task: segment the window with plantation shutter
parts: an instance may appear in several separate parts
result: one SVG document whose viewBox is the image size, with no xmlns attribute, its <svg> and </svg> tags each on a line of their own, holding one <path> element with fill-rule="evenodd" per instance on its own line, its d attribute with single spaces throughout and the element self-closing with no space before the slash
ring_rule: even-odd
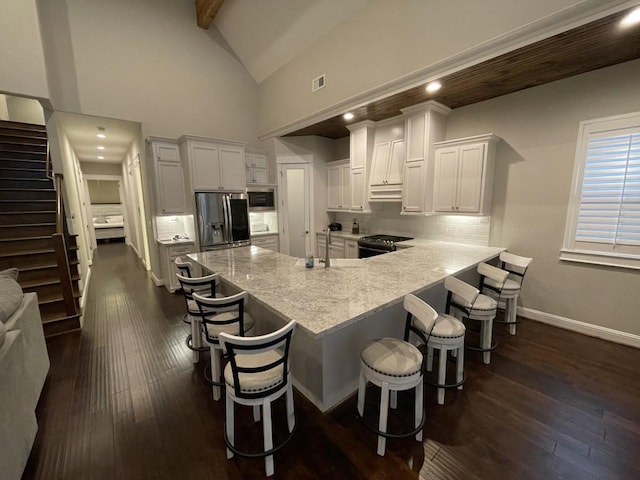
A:
<svg viewBox="0 0 640 480">
<path fill-rule="evenodd" d="M 572 196 L 569 207 L 564 245 L 560 258 L 566 260 L 632 268 L 640 268 L 640 113 L 581 122 L 576 152 Z"/>
</svg>

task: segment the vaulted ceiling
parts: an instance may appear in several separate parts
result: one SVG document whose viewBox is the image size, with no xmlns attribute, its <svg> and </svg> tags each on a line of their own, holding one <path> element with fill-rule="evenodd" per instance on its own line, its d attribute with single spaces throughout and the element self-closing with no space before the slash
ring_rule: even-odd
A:
<svg viewBox="0 0 640 480">
<path fill-rule="evenodd" d="M 572 29 L 450 74 L 440 80 L 444 87 L 435 94 L 427 94 L 423 84 L 385 98 L 352 106 L 353 119 L 347 122 L 339 115 L 288 133 L 288 135 L 317 135 L 338 139 L 349 134 L 346 124 L 367 120 L 379 121 L 399 115 L 402 108 L 429 100 L 436 100 L 452 108 L 459 107 L 630 60 L 640 58 L 640 27 L 625 29 L 619 28 L 619 21 L 632 8 Z M 213 23 L 254 78 L 259 83 L 332 30 L 337 25 L 359 11 L 368 0 L 289 0 L 267 1 L 243 0 L 197 0 L 196 4 L 208 4 L 209 11 L 219 9 Z"/>
</svg>

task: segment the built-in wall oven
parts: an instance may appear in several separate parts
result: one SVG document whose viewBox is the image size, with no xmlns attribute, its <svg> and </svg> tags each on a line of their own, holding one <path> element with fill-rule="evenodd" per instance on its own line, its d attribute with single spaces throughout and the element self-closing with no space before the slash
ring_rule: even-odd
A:
<svg viewBox="0 0 640 480">
<path fill-rule="evenodd" d="M 271 211 L 275 210 L 275 189 L 267 187 L 251 187 L 247 189 L 249 210 L 254 212 L 261 211 Z"/>
<path fill-rule="evenodd" d="M 395 251 L 397 248 L 395 243 L 412 239 L 412 237 L 407 237 L 388 235 L 370 235 L 372 236 L 361 237 L 358 241 L 358 258 L 365 258 Z"/>
</svg>

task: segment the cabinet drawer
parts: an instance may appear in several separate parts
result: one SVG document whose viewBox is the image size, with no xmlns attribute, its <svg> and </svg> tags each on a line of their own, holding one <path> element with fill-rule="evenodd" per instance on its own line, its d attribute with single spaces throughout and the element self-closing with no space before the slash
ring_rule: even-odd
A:
<svg viewBox="0 0 640 480">
<path fill-rule="evenodd" d="M 192 253 L 194 249 L 194 245 L 184 245 L 182 246 L 170 246 L 168 249 L 168 255 L 172 257 L 183 255 L 185 255 L 189 253 Z"/>
<path fill-rule="evenodd" d="M 345 245 L 345 241 L 343 240 L 345 239 L 332 237 L 331 239 L 330 246 L 336 248 L 340 248 L 344 249 Z"/>
</svg>

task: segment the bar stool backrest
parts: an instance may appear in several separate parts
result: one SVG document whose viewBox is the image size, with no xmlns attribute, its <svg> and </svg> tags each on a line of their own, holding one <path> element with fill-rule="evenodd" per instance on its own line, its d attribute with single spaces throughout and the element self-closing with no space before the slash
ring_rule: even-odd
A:
<svg viewBox="0 0 640 480">
<path fill-rule="evenodd" d="M 179 272 L 182 276 L 190 278 L 193 276 L 192 273 L 194 270 L 194 264 L 186 260 L 182 257 L 177 257 L 174 262 Z"/>
<path fill-rule="evenodd" d="M 514 278 L 518 283 L 522 284 L 524 277 L 532 258 L 519 256 L 508 252 L 502 252 L 499 257 L 501 262 L 501 268 L 509 272 L 510 276 Z"/>
<path fill-rule="evenodd" d="M 509 271 L 493 266 L 483 262 L 483 263 L 478 264 L 477 271 L 480 275 L 480 292 L 485 288 L 487 288 L 496 292 L 500 297 L 502 290 L 509 275 Z M 485 278 L 490 278 L 493 282 L 486 283 Z"/>
<path fill-rule="evenodd" d="M 250 337 L 243 337 L 220 332 L 219 339 L 223 350 L 229 354 L 229 360 L 234 380 L 234 393 L 237 398 L 259 398 L 266 397 L 286 387 L 289 379 L 288 373 L 290 368 L 289 355 L 291 340 L 296 322 L 293 320 L 277 331 L 265 335 Z M 282 366 L 282 382 L 278 382 L 271 388 L 255 392 L 242 391 L 240 376 L 248 376 L 265 372 L 278 368 Z M 278 358 L 260 365 L 249 366 L 240 366 L 236 360 L 236 355 L 255 355 L 264 353 L 278 349 L 281 354 Z"/>
<path fill-rule="evenodd" d="M 202 277 L 191 278 L 176 274 L 183 290 L 188 312 L 191 315 L 199 315 L 200 311 L 198 308 L 194 308 L 192 303 L 189 302 L 194 300 L 193 294 L 197 293 L 202 296 L 211 297 L 215 296 L 216 290 L 216 285 L 219 278 L 219 274 L 212 274 Z"/>
<path fill-rule="evenodd" d="M 418 335 L 426 345 L 432 330 L 438 317 L 438 313 L 432 307 L 422 300 L 412 294 L 409 294 L 404 297 L 404 308 L 407 314 L 405 329 L 405 340 L 409 339 L 409 332 L 412 331 Z"/>
<path fill-rule="evenodd" d="M 193 293 L 193 297 L 199 309 L 199 313 L 205 330 L 205 334 L 210 342 L 219 342 L 219 334 L 216 329 L 222 327 L 237 323 L 240 336 L 244 336 L 245 329 L 244 322 L 244 313 L 245 303 L 248 298 L 248 292 L 244 291 L 230 296 L 217 298 L 204 296 L 196 292 Z M 231 313 L 226 315 L 220 314 Z"/>
<path fill-rule="evenodd" d="M 480 293 L 478 289 L 469 284 L 458 279 L 452 276 L 445 278 L 444 285 L 448 292 L 445 312 L 449 315 L 451 306 L 460 309 L 468 315 Z"/>
</svg>

